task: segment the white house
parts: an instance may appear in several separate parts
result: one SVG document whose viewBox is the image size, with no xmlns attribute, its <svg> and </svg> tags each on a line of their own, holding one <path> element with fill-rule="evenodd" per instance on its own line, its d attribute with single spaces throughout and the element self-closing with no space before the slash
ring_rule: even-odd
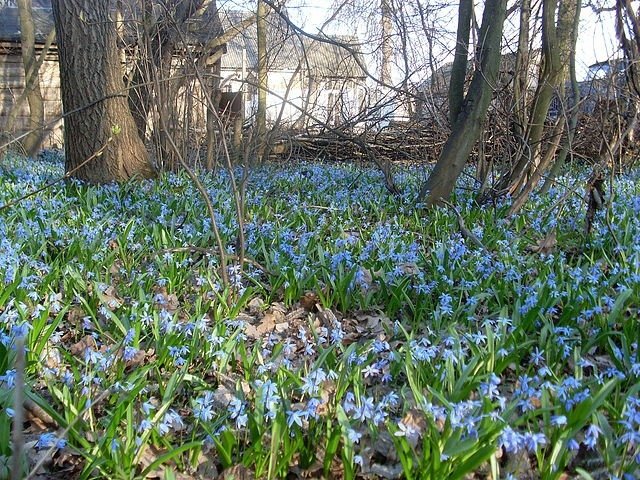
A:
<svg viewBox="0 0 640 480">
<path fill-rule="evenodd" d="M 299 35 L 289 27 L 279 14 L 271 13 L 267 19 L 267 58 L 268 74 L 267 117 L 270 122 L 280 121 L 283 126 L 306 127 L 319 123 L 327 123 L 331 125 L 344 125 L 361 111 L 366 92 L 365 83 L 365 74 L 361 67 L 363 61 L 338 44 L 354 42 L 354 38 L 332 37 L 323 42 Z M 245 99 L 245 118 L 250 119 L 255 113 L 257 105 L 257 36 L 256 23 L 242 30 L 227 45 L 227 52 L 222 58 L 221 72 L 223 92 L 243 92 Z M 232 29 L 250 14 L 236 11 L 219 12 L 225 30 Z"/>
<path fill-rule="evenodd" d="M 362 61 L 333 42 L 353 39 L 329 39 L 325 42 L 316 41 L 297 35 L 277 13 L 268 15 L 268 121 L 287 127 L 304 128 L 325 122 L 334 125 L 341 125 L 360 112 L 365 93 L 365 76 L 360 66 Z M 255 22 L 242 30 L 227 44 L 221 63 L 222 88 L 225 93 L 240 93 L 244 100 L 244 119 L 249 122 L 255 113 L 257 102 L 257 35 Z M 22 66 L 19 17 L 15 0 L 0 0 L 0 76 L 0 135 L 6 122 L 6 116 L 24 89 L 24 70 Z M 44 146 L 61 145 L 63 125 L 60 116 L 62 111 L 56 47 L 54 43 L 39 71 L 44 98 L 46 131 Z M 41 52 L 47 36 L 54 26 L 50 0 L 34 0 L 34 18 L 36 30 L 36 52 Z M 194 21 L 187 41 L 202 45 L 214 34 L 210 18 Z M 235 28 L 250 13 L 220 10 L 219 15 L 226 30 Z M 12 137 L 27 131 L 29 113 L 26 101 L 21 107 Z M 124 23 L 135 31 L 136 22 Z"/>
</svg>

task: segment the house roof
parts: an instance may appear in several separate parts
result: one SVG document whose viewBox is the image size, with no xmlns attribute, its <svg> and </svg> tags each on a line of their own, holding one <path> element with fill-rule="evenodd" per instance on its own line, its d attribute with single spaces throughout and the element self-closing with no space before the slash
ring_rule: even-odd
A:
<svg viewBox="0 0 640 480">
<path fill-rule="evenodd" d="M 187 36 L 189 43 L 204 43 L 219 34 L 219 22 L 214 9 L 206 8 L 195 18 L 190 19 L 186 22 L 187 28 Z M 0 41 L 11 42 L 20 42 L 20 23 L 18 9 L 16 0 L 0 0 Z M 51 0 L 33 0 L 33 6 L 32 10 L 34 21 L 36 41 L 43 42 L 49 33 L 54 27 L 54 22 L 51 4 Z M 136 29 L 140 23 L 138 19 L 142 18 L 138 0 L 123 0 L 123 13 L 126 29 L 125 38 L 135 39 L 136 35 Z M 153 7 L 152 15 L 160 16 L 162 12 L 161 5 L 157 2 Z"/>
<path fill-rule="evenodd" d="M 15 1 L 10 0 L 0 1 L 0 17 L 3 21 L 0 21 L 0 41 L 20 42 L 20 25 L 17 6 Z M 53 27 L 53 20 L 50 0 L 33 0 L 33 15 L 36 37 L 36 41 L 44 42 L 46 37 Z"/>
<path fill-rule="evenodd" d="M 363 78 L 365 75 L 352 54 L 338 45 L 311 39 L 300 35 L 291 29 L 281 16 L 273 12 L 267 16 L 268 67 L 270 71 L 279 70 L 296 70 L 298 66 L 309 71 L 311 76 L 328 78 Z M 257 29 L 254 21 L 251 25 L 239 31 L 237 35 L 227 43 L 227 52 L 222 58 L 222 69 L 242 69 L 243 51 L 246 50 L 247 70 L 257 70 L 258 57 L 257 52 Z M 0 0 L 0 41 L 20 42 L 20 24 L 15 0 Z M 189 42 L 204 43 L 217 35 L 217 16 L 213 13 L 205 11 L 201 16 L 187 21 Z M 53 19 L 50 0 L 33 0 L 33 14 L 37 41 L 42 43 L 53 27 Z M 235 28 L 252 13 L 220 9 L 218 13 L 222 26 L 225 31 Z M 137 2 L 133 0 L 124 0 L 131 5 L 125 12 L 125 17 L 129 15 L 133 18 L 140 14 L 136 11 Z M 342 37 L 335 39 L 350 44 L 355 39 Z M 133 21 L 127 23 L 134 25 Z"/>
<path fill-rule="evenodd" d="M 341 43 L 354 43 L 355 37 L 337 37 L 329 38 L 327 42 L 318 41 L 299 34 L 291 28 L 281 16 L 273 12 L 267 16 L 267 50 L 269 70 L 286 70 L 293 71 L 299 67 L 309 70 L 313 76 L 319 77 L 358 78 L 364 78 L 365 74 L 358 62 L 350 52 L 331 41 L 335 40 Z M 243 50 L 246 50 L 246 67 L 250 70 L 257 70 L 258 59 L 257 48 L 257 28 L 255 22 L 248 27 L 240 31 L 237 36 L 227 43 L 227 52 L 222 58 L 222 69 L 236 69 L 242 67 Z M 231 29 L 253 14 L 234 10 L 220 12 L 221 21 L 225 32 Z M 364 63 L 360 57 L 360 64 Z"/>
</svg>

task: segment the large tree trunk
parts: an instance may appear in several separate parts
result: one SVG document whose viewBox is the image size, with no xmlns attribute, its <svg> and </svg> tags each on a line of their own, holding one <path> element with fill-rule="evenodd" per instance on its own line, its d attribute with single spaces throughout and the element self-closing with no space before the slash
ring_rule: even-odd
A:
<svg viewBox="0 0 640 480">
<path fill-rule="evenodd" d="M 22 142 L 26 153 L 30 156 L 34 156 L 40 148 L 43 139 L 44 117 L 44 103 L 40 87 L 39 72 L 35 50 L 35 29 L 32 14 L 32 0 L 19 0 L 17 2 L 20 20 L 21 36 L 21 47 L 22 57 L 25 73 L 25 90 L 30 112 L 28 127 L 30 131 L 26 138 Z"/>
<path fill-rule="evenodd" d="M 453 190 L 456 180 L 462 171 L 475 144 L 479 137 L 485 115 L 491 101 L 493 90 L 498 74 L 501 55 L 500 47 L 506 8 L 506 0 L 487 0 L 483 15 L 480 37 L 479 67 L 474 73 L 471 84 L 451 134 L 447 140 L 436 166 L 421 190 L 419 196 L 420 201 L 426 200 L 428 206 L 435 204 L 441 199 L 447 199 Z"/>
<path fill-rule="evenodd" d="M 458 16 L 457 38 L 456 43 L 455 54 L 451 69 L 448 94 L 449 116 L 450 125 L 453 126 L 461 110 L 464 99 L 464 86 L 467 72 L 469 49 L 469 43 L 473 10 L 473 0 L 460 0 Z"/>
<path fill-rule="evenodd" d="M 547 193 L 556 178 L 564 166 L 567 157 L 571 152 L 573 142 L 577 128 L 580 109 L 580 87 L 577 79 L 576 64 L 576 54 L 575 48 L 570 52 L 569 73 L 572 93 L 569 102 L 569 109 L 570 115 L 568 125 L 567 135 L 563 140 L 561 151 L 555 160 L 550 170 L 540 191 L 541 195 Z M 575 20 L 574 31 L 574 35 L 577 36 L 579 23 L 579 11 L 581 8 L 581 2 L 579 1 L 577 6 L 578 10 Z"/>
<path fill-rule="evenodd" d="M 53 0 L 52 4 L 59 52 L 62 98 L 65 114 L 65 167 L 67 172 L 80 179 L 94 183 L 104 183 L 126 180 L 133 177 L 150 177 L 154 175 L 154 170 L 149 162 L 144 145 L 138 134 L 128 105 L 116 41 L 116 28 L 109 16 L 109 2 L 90 0 Z M 101 154 L 83 166 L 85 161 L 102 150 Z"/>
</svg>

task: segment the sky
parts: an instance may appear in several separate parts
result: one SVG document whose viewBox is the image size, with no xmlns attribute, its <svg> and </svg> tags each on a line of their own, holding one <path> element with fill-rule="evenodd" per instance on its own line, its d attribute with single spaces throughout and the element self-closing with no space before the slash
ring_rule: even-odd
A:
<svg viewBox="0 0 640 480">
<path fill-rule="evenodd" d="M 598 16 L 591 9 L 584 7 L 581 14 L 581 22 L 577 47 L 577 70 L 579 80 L 586 78 L 588 66 L 600 61 L 604 61 L 615 55 L 617 43 L 614 28 L 614 13 L 609 11 Z M 290 16 L 296 23 L 312 33 L 317 33 L 318 29 L 326 20 L 330 14 L 333 0 L 289 0 L 286 5 Z M 329 28 L 326 32 L 330 34 L 343 33 L 352 33 Z"/>
</svg>

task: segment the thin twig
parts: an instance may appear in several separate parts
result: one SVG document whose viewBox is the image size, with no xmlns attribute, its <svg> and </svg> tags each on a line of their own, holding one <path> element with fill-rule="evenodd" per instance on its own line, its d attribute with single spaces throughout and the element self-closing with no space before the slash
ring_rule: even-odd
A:
<svg viewBox="0 0 640 480">
<path fill-rule="evenodd" d="M 162 249 L 157 252 L 158 255 L 166 253 L 171 253 L 194 252 L 205 254 L 213 254 L 217 253 L 217 248 L 209 248 L 194 246 L 187 246 L 183 247 L 166 248 Z M 257 261 L 245 255 L 244 254 L 243 259 L 244 263 L 248 263 L 261 270 L 271 276 L 275 275 Z M 227 254 L 227 258 L 230 258 L 235 260 L 240 261 L 240 256 L 231 254 Z"/>
<path fill-rule="evenodd" d="M 196 187 L 205 203 L 211 223 L 211 227 L 216 240 L 218 253 L 220 257 L 221 270 L 221 277 L 224 287 L 227 288 L 230 286 L 227 268 L 227 253 L 217 223 L 212 203 L 207 191 L 202 183 L 194 171 L 190 167 L 184 159 L 181 153 L 171 135 L 167 135 L 166 137 L 179 162 Z M 168 131 L 163 115 L 159 115 L 161 128 Z"/>
<path fill-rule="evenodd" d="M 489 251 L 486 246 L 482 243 L 480 239 L 467 228 L 463 218 L 457 209 L 451 203 L 444 199 L 440 199 L 440 202 L 447 206 L 451 210 L 453 211 L 457 219 L 460 231 L 462 236 L 480 248 L 486 251 Z"/>
<path fill-rule="evenodd" d="M 229 151 L 226 139 L 223 137 L 222 145 L 224 150 L 224 154 L 234 200 L 238 225 L 237 247 L 238 251 L 238 261 L 241 270 L 244 264 L 245 248 L 244 225 L 244 200 L 240 190 L 237 185 Z M 194 67 L 194 73 L 200 84 L 208 107 L 214 115 L 220 127 L 223 128 L 224 126 L 220 118 L 215 104 L 207 88 L 207 84 L 204 80 L 198 67 L 196 60 L 189 54 Z M 177 31 L 183 42 L 187 42 L 183 33 L 178 27 Z M 225 268 L 224 278 L 227 278 L 225 285 L 229 284 L 228 283 L 226 264 L 222 266 Z"/>
</svg>

